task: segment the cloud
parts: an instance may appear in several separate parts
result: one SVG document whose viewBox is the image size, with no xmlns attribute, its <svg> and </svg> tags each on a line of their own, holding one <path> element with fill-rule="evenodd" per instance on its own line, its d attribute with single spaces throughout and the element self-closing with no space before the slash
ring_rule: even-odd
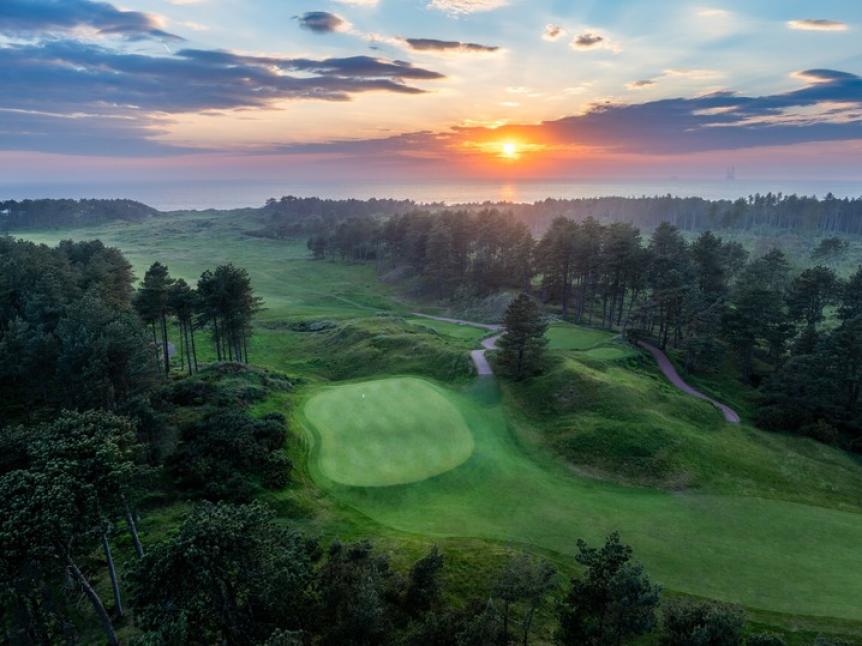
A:
<svg viewBox="0 0 862 646">
<path fill-rule="evenodd" d="M 440 10 L 453 15 L 466 14 L 488 11 L 500 8 L 508 4 L 508 0 L 431 0 L 428 5 L 429 8 Z"/>
<path fill-rule="evenodd" d="M 338 3 L 356 6 L 370 7 L 374 7 L 378 5 L 379 0 L 336 0 Z"/>
<path fill-rule="evenodd" d="M 584 33 L 574 38 L 572 42 L 573 46 L 580 48 L 589 48 L 598 45 L 604 41 L 604 37 L 590 33 Z"/>
<path fill-rule="evenodd" d="M 819 31 L 845 31 L 849 28 L 847 24 L 839 21 L 824 19 L 799 19 L 787 21 L 787 26 L 791 29 L 796 30 Z"/>
<path fill-rule="evenodd" d="M 345 142 L 333 142 L 282 148 L 286 152 L 326 152 L 362 155 L 408 156 L 419 151 L 450 160 L 452 148 L 462 149 L 467 142 L 501 141 L 508 137 L 558 148 L 587 147 L 608 153 L 664 155 L 778 146 L 827 141 L 862 140 L 862 78 L 853 74 L 829 69 L 813 69 L 797 73 L 797 78 L 806 79 L 806 85 L 790 92 L 763 96 L 745 96 L 726 91 L 689 98 L 675 98 L 628 104 L 603 103 L 592 107 L 584 113 L 534 125 L 504 125 L 494 128 L 478 126 L 460 127 L 437 133 L 416 133 L 379 140 L 374 139 Z"/>
<path fill-rule="evenodd" d="M 342 31 L 349 27 L 349 23 L 339 16 L 335 14 L 323 11 L 310 11 L 296 17 L 301 27 L 312 32 L 320 34 L 330 33 L 338 31 Z"/>
<path fill-rule="evenodd" d="M 0 33 L 13 36 L 30 36 L 50 33 L 67 32 L 82 28 L 91 28 L 101 35 L 116 35 L 131 40 L 151 38 L 179 41 L 183 39 L 162 29 L 162 21 L 154 15 L 136 11 L 126 11 L 118 9 L 109 3 L 86 0 L 3 0 L 0 4 Z"/>
<path fill-rule="evenodd" d="M 0 120 L 0 148 L 23 147 L 36 150 L 61 151 L 74 140 L 69 131 L 73 130 L 85 140 L 88 132 L 94 133 L 89 150 L 102 141 L 104 154 L 118 154 L 123 146 L 112 147 L 110 133 L 117 131 L 122 141 L 148 140 L 169 114 L 217 110 L 271 107 L 275 101 L 308 99 L 343 102 L 362 92 L 387 92 L 409 95 L 424 92 L 409 82 L 440 80 L 444 75 L 409 63 L 364 56 L 322 59 L 250 56 L 223 51 L 188 49 L 162 56 L 118 52 L 104 47 L 67 40 L 51 40 L 38 44 L 13 44 L 0 47 L 0 84 L 4 89 L 3 107 L 8 110 Z M 156 143 L 140 143 L 139 147 L 156 147 Z"/>
<path fill-rule="evenodd" d="M 554 24 L 546 24 L 542 37 L 544 40 L 552 42 L 557 40 L 561 37 L 565 35 L 565 30 L 561 26 Z"/>
<path fill-rule="evenodd" d="M 634 90 L 641 89 L 655 85 L 657 81 L 650 79 L 640 79 L 626 84 L 626 88 Z"/>
<path fill-rule="evenodd" d="M 448 52 L 485 53 L 491 53 L 499 50 L 499 46 L 491 46 L 474 43 L 423 38 L 407 38 L 405 41 L 411 49 L 421 51 Z"/>
</svg>

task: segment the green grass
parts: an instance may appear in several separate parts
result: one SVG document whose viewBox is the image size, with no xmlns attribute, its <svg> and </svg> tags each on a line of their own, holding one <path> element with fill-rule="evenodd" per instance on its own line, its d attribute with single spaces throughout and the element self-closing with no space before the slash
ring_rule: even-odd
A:
<svg viewBox="0 0 862 646">
<path fill-rule="evenodd" d="M 316 431 L 320 446 L 318 462 L 321 473 L 328 479 L 341 484 L 356 486 L 390 486 L 422 480 L 453 469 L 468 459 L 473 450 L 473 438 L 457 407 L 452 404 L 444 391 L 427 381 L 414 378 L 389 378 L 329 387 L 317 392 L 304 406 L 305 419 Z"/>
<path fill-rule="evenodd" d="M 312 475 L 339 500 L 376 522 L 405 532 L 436 537 L 473 537 L 526 544 L 572 556 L 579 537 L 595 542 L 618 528 L 657 581 L 675 591 L 729 601 L 777 612 L 862 620 L 862 609 L 856 601 L 862 596 L 862 556 L 857 548 L 862 542 L 862 514 L 755 497 L 664 492 L 645 488 L 629 487 L 579 476 L 539 450 L 530 449 L 519 440 L 494 379 L 483 378 L 448 396 L 464 417 L 476 444 L 472 455 L 464 464 L 447 472 L 415 483 L 388 487 L 349 487 L 326 478 L 321 460 L 326 454 L 325 445 L 313 450 Z"/>
<path fill-rule="evenodd" d="M 227 261 L 247 268 L 267 309 L 258 316 L 249 352 L 253 363 L 299 377 L 295 392 L 277 392 L 255 409 L 289 411 L 293 433 L 287 449 L 296 465 L 291 486 L 266 498 L 289 523 L 324 537 L 371 538 L 405 564 L 438 542 L 454 569 L 448 574 L 458 595 L 468 596 L 510 549 L 528 549 L 554 561 L 564 573 L 572 572 L 575 539 L 597 540 L 618 528 L 655 579 L 667 585 L 667 590 L 744 603 L 766 624 L 862 634 L 859 599 L 862 595 L 862 467 L 855 458 L 814 441 L 725 424 L 712 406 L 680 393 L 661 376 L 652 361 L 605 331 L 557 322 L 548 331 L 554 363 L 544 375 L 524 384 L 505 384 L 501 392 L 490 379 L 472 379 L 467 351 L 485 331 L 411 317 L 416 305 L 401 301 L 392 287 L 377 280 L 373 266 L 310 260 L 304 243 L 259 239 L 242 232 L 260 227 L 258 222 L 207 213 L 25 236 L 43 242 L 97 237 L 127 253 L 139 278 L 154 260 L 165 262 L 173 274 L 194 282 L 203 270 Z M 430 433 L 438 409 L 457 412 L 471 434 L 474 452 L 458 466 L 419 481 L 392 486 L 348 486 L 327 475 L 321 465 L 321 439 L 306 418 L 306 404 L 333 389 L 363 387 L 359 380 L 406 375 L 433 379 L 434 404 L 423 394 L 399 397 L 389 411 L 381 402 L 376 419 L 400 415 L 398 407 L 413 409 L 416 422 L 387 424 L 401 435 L 421 439 L 421 409 L 428 409 Z M 748 390 L 723 378 L 702 380 L 709 393 L 746 412 Z M 327 320 L 335 324 L 316 331 L 302 331 L 295 322 Z M 203 360 L 213 359 L 208 340 L 202 334 L 197 342 Z M 162 525 L 156 509 L 145 516 L 154 533 Z M 375 431 L 381 451 L 385 445 L 385 428 Z M 418 453 L 408 460 L 415 478 Z M 400 455 L 397 441 L 390 453 Z"/>
<path fill-rule="evenodd" d="M 546 335 L 549 342 L 547 347 L 551 350 L 574 350 L 579 351 L 588 350 L 607 342 L 615 336 L 613 332 L 570 324 L 565 322 L 554 322 L 549 327 Z"/>
<path fill-rule="evenodd" d="M 462 325 L 436 320 L 417 317 L 409 317 L 405 319 L 407 323 L 418 327 L 433 330 L 441 335 L 449 338 L 463 341 L 467 343 L 472 347 L 481 339 L 488 334 L 487 330 L 467 325 Z"/>
</svg>

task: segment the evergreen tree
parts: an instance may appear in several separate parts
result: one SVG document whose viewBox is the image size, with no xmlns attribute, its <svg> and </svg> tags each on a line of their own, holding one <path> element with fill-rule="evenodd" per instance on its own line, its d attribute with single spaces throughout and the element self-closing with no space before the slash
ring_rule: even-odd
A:
<svg viewBox="0 0 862 646">
<path fill-rule="evenodd" d="M 498 343 L 499 352 L 497 356 L 497 361 L 507 374 L 516 379 L 521 379 L 541 371 L 544 361 L 544 350 L 547 343 L 545 336 L 547 325 L 538 303 L 525 294 L 520 294 L 511 302 L 506 311 L 504 319 L 504 332 Z"/>
<path fill-rule="evenodd" d="M 583 540 L 578 540 L 578 553 L 575 559 L 587 569 L 583 577 L 572 578 L 571 587 L 560 607 L 560 623 L 558 639 L 561 644 L 568 646 L 618 646 L 630 639 L 650 632 L 656 624 L 655 612 L 660 599 L 660 588 L 652 584 L 639 564 L 631 562 L 632 551 L 630 547 L 621 543 L 617 532 L 610 535 L 602 549 L 591 548 Z"/>
</svg>

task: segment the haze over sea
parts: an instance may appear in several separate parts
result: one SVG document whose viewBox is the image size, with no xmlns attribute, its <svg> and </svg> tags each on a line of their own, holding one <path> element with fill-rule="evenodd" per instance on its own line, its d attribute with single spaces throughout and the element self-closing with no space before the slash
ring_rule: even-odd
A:
<svg viewBox="0 0 862 646">
<path fill-rule="evenodd" d="M 418 202 L 443 202 L 450 204 L 491 201 L 534 202 L 548 198 L 569 199 L 612 195 L 630 197 L 662 195 L 697 196 L 709 199 L 731 199 L 767 192 L 818 196 L 822 198 L 830 192 L 837 197 L 862 197 L 862 178 L 856 181 L 754 180 L 689 180 L 669 178 L 661 179 L 618 181 L 513 181 L 367 182 L 336 183 L 324 182 L 194 180 L 181 182 L 97 183 L 0 183 L 0 201 L 9 199 L 66 198 L 127 198 L 137 200 L 161 210 L 224 209 L 261 206 L 268 198 L 288 195 L 337 199 L 355 198 L 359 199 L 382 198 L 412 199 Z"/>
</svg>

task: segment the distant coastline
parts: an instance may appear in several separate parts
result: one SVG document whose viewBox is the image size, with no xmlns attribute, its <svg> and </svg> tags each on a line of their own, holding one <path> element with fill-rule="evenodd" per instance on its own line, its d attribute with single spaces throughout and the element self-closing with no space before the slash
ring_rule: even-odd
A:
<svg viewBox="0 0 862 646">
<path fill-rule="evenodd" d="M 742 180 L 689 180 L 668 178 L 664 179 L 608 181 L 497 181 L 359 182 L 223 181 L 212 180 L 148 182 L 80 183 L 75 182 L 0 183 L 0 201 L 13 199 L 68 198 L 129 199 L 144 203 L 161 211 L 208 209 L 232 209 L 262 206 L 269 197 L 285 195 L 339 199 L 358 199 L 381 198 L 410 199 L 420 203 L 442 202 L 449 204 L 500 202 L 532 203 L 546 199 L 569 199 L 611 196 L 632 197 L 673 195 L 679 197 L 701 197 L 707 199 L 734 199 L 754 194 L 779 193 L 823 197 L 830 192 L 838 198 L 862 196 L 862 180 L 852 181 Z"/>
</svg>

